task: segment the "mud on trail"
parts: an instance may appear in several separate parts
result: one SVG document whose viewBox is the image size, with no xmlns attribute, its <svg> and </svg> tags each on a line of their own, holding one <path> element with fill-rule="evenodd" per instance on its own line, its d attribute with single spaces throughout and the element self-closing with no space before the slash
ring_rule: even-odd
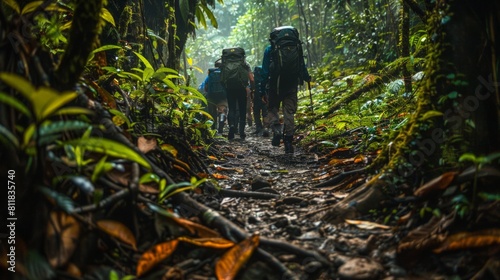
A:
<svg viewBox="0 0 500 280">
<path fill-rule="evenodd" d="M 389 279 L 408 276 L 406 270 L 395 263 L 396 236 L 390 226 L 365 221 L 353 220 L 336 224 L 327 223 L 321 220 L 322 215 L 334 204 L 347 196 L 350 191 L 361 183 L 362 179 L 351 180 L 350 185 L 342 189 L 329 186 L 321 187 L 320 182 L 347 169 L 360 169 L 368 163 L 368 157 L 359 155 L 355 157 L 348 149 L 339 153 L 338 160 L 338 167 L 332 169 L 331 158 L 327 159 L 296 145 L 294 155 L 285 154 L 282 142 L 279 148 L 271 146 L 271 138 L 252 135 L 249 131 L 245 140 L 238 139 L 238 134 L 234 140 L 218 139 L 215 145 L 222 155 L 220 160 L 215 161 L 209 166 L 219 179 L 219 183 L 222 188 L 220 200 L 203 202 L 250 234 L 256 234 L 273 242 L 261 242 L 261 247 L 271 253 L 293 273 L 293 279 Z M 239 274 L 245 279 L 282 279 L 280 275 L 276 275 L 268 264 L 258 261 L 254 262 L 250 261 L 246 269 Z"/>
</svg>

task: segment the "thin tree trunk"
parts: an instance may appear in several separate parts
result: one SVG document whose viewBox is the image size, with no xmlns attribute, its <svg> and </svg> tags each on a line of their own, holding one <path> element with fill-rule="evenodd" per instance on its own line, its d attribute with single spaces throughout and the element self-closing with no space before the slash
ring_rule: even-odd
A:
<svg viewBox="0 0 500 280">
<path fill-rule="evenodd" d="M 410 30 L 409 9 L 408 5 L 406 5 L 404 0 L 401 1 L 400 21 L 400 25 L 399 44 L 401 56 L 403 58 L 408 58 L 410 55 L 409 40 Z M 403 76 L 405 91 L 408 94 L 412 92 L 412 87 L 411 74 L 408 68 L 408 61 L 402 65 L 402 69 L 401 69 Z"/>
</svg>

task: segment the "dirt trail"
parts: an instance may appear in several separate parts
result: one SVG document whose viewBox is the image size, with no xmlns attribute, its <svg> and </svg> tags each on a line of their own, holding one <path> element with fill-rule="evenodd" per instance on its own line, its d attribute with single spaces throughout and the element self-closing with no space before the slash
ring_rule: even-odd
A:
<svg viewBox="0 0 500 280">
<path fill-rule="evenodd" d="M 254 136 L 248 131 L 246 140 L 240 140 L 237 135 L 235 140 L 229 141 L 222 139 L 216 144 L 226 156 L 223 161 L 217 161 L 212 167 L 215 172 L 229 177 L 218 181 L 223 189 L 236 190 L 247 193 L 254 191 L 279 194 L 279 198 L 259 199 L 244 197 L 224 197 L 219 204 L 212 203 L 211 207 L 215 208 L 223 215 L 249 233 L 258 233 L 263 237 L 284 241 L 321 254 L 330 262 L 329 267 L 325 267 L 311 258 L 301 258 L 287 252 L 272 251 L 284 263 L 296 273 L 299 279 L 383 279 L 389 277 L 403 277 L 407 274 L 404 269 L 395 264 L 394 237 L 390 227 L 382 228 L 361 229 L 345 223 L 335 225 L 322 222 L 319 218 L 326 208 L 346 196 L 346 192 L 333 192 L 328 188 L 314 188 L 321 181 L 313 180 L 325 172 L 316 154 L 307 152 L 296 146 L 294 156 L 284 155 L 283 143 L 279 148 L 271 146 L 271 138 Z"/>
</svg>

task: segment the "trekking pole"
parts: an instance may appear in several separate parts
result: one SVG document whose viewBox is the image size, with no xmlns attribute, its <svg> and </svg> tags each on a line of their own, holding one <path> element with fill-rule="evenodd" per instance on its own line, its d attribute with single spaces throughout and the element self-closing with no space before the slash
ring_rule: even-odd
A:
<svg viewBox="0 0 500 280">
<path fill-rule="evenodd" d="M 317 141 L 317 136 L 315 130 L 315 118 L 313 105 L 313 101 L 311 87 L 310 81 L 308 81 L 308 88 L 310 100 L 310 104 L 312 117 L 312 128 L 314 136 L 314 139 L 316 143 Z"/>
</svg>

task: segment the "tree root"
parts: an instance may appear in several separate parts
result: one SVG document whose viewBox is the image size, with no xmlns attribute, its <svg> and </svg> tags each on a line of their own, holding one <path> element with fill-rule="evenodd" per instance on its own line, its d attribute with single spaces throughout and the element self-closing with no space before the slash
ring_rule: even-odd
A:
<svg viewBox="0 0 500 280">
<path fill-rule="evenodd" d="M 220 189 L 219 194 L 223 197 L 243 197 L 261 199 L 276 199 L 280 198 L 280 195 L 276 194 L 260 192 L 252 191 L 242 191 L 234 190 Z"/>
<path fill-rule="evenodd" d="M 233 241 L 237 242 L 245 239 L 249 237 L 249 234 L 239 227 L 219 214 L 215 211 L 204 205 L 199 203 L 195 200 L 185 193 L 179 193 L 172 197 L 173 201 L 177 204 L 187 208 L 186 210 L 199 217 L 208 226 L 219 229 L 223 236 Z M 279 248 L 302 257 L 313 258 L 326 266 L 330 265 L 328 261 L 317 253 L 308 251 L 291 244 L 287 244 L 273 240 L 261 238 L 261 244 L 266 246 Z M 261 248 L 256 251 L 258 257 L 265 258 L 269 265 L 271 265 L 274 269 L 278 269 L 281 274 L 286 275 L 294 275 L 286 267 L 273 256 Z"/>
</svg>

